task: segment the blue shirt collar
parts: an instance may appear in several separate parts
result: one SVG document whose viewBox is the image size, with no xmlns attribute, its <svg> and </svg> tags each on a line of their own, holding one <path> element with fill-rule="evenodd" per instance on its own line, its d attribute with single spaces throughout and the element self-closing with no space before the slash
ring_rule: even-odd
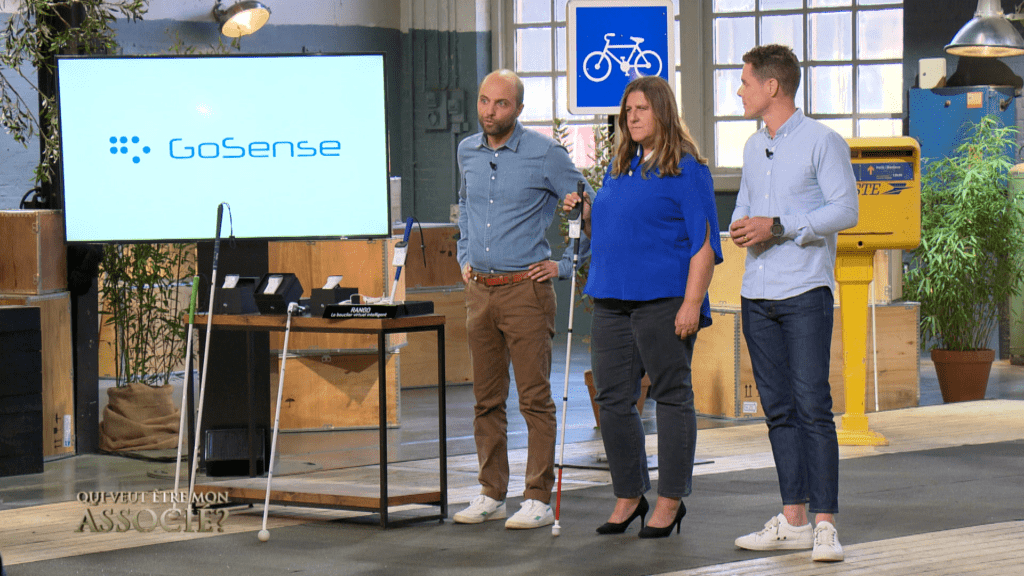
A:
<svg viewBox="0 0 1024 576">
<path fill-rule="evenodd" d="M 775 139 L 786 136 L 798 127 L 805 117 L 801 109 L 797 108 L 793 114 L 786 121 L 775 133 Z M 773 140 L 768 131 L 768 127 L 764 126 L 761 131 L 768 140 Z"/>
<path fill-rule="evenodd" d="M 517 119 L 516 121 L 512 133 L 508 140 L 499 148 L 507 148 L 515 152 L 518 149 L 519 143 L 525 128 Z M 481 138 L 476 148 L 485 148 L 490 149 L 487 139 L 487 136 L 482 130 L 479 134 Z"/>
</svg>

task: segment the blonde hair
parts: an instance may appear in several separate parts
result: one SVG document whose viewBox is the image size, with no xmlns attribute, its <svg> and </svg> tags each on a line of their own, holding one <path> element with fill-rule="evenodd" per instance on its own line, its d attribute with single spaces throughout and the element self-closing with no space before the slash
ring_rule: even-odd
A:
<svg viewBox="0 0 1024 576">
<path fill-rule="evenodd" d="M 645 179 L 651 170 L 658 169 L 661 177 L 680 175 L 679 163 L 685 154 L 689 153 L 701 164 L 707 164 L 707 159 L 702 156 L 697 145 L 677 110 L 675 97 L 668 83 L 659 76 L 639 77 L 627 85 L 622 98 L 617 123 L 617 141 L 615 155 L 612 164 L 611 176 L 615 178 L 629 171 L 632 159 L 637 153 L 639 144 L 632 140 L 628 127 L 628 118 L 625 111 L 627 98 L 634 92 L 638 91 L 644 94 L 650 105 L 656 121 L 653 148 L 644 152 L 653 154 L 642 164 L 642 174 Z"/>
</svg>

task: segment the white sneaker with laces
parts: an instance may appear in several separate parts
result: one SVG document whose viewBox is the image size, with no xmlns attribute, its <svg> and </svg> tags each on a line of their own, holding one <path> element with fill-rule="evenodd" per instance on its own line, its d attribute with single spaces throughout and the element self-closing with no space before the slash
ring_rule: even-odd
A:
<svg viewBox="0 0 1024 576">
<path fill-rule="evenodd" d="M 550 506 L 537 500 L 527 499 L 521 503 L 521 509 L 506 521 L 505 526 L 508 529 L 528 529 L 546 526 L 554 524 L 554 516 Z"/>
<path fill-rule="evenodd" d="M 760 551 L 781 550 L 802 550 L 811 549 L 814 545 L 814 532 L 810 523 L 795 527 L 789 524 L 784 515 L 781 513 L 767 522 L 762 530 L 735 539 L 735 545 L 743 549 Z"/>
<path fill-rule="evenodd" d="M 837 562 L 844 560 L 844 553 L 837 536 L 837 531 L 833 524 L 827 521 L 823 521 L 818 523 L 814 531 L 814 539 L 812 557 L 812 561 L 827 562 Z"/>
<path fill-rule="evenodd" d="M 502 519 L 506 517 L 506 511 L 505 502 L 493 499 L 485 495 L 480 494 L 471 501 L 470 506 L 452 516 L 455 523 L 473 524 L 481 523 L 487 520 L 498 519 Z"/>
</svg>

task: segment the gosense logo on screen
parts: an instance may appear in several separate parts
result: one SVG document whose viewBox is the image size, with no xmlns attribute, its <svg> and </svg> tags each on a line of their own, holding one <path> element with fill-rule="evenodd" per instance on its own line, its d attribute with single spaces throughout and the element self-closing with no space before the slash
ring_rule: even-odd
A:
<svg viewBox="0 0 1024 576">
<path fill-rule="evenodd" d="M 133 163 L 138 164 L 141 160 L 140 154 L 149 154 L 152 149 L 148 146 L 139 147 L 140 139 L 137 135 L 130 138 L 126 136 L 111 136 L 109 139 L 110 146 L 109 150 L 112 155 L 131 155 L 131 159 Z"/>
<path fill-rule="evenodd" d="M 172 138 L 168 144 L 170 157 L 177 160 L 198 159 L 231 159 L 247 157 L 256 158 L 303 157 L 313 157 L 317 156 L 332 157 L 340 156 L 341 142 L 336 140 L 325 140 L 315 143 L 305 140 L 295 142 L 286 140 L 272 142 L 266 141 L 254 141 L 246 143 L 235 142 L 235 137 L 225 137 L 219 142 L 207 142 L 193 143 L 181 138 Z"/>
</svg>

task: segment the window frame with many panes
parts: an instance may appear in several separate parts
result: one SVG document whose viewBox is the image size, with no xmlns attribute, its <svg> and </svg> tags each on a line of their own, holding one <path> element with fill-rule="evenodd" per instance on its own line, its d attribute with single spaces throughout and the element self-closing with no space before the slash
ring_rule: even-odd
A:
<svg viewBox="0 0 1024 576">
<path fill-rule="evenodd" d="M 903 99 L 902 95 L 903 15 L 902 0 L 673 0 L 677 29 L 672 81 L 689 126 L 710 162 L 718 190 L 737 190 L 743 143 L 749 135 L 762 126 L 758 120 L 744 120 L 738 90 L 743 53 L 759 43 L 782 43 L 792 46 L 802 66 L 802 80 L 796 103 L 807 115 L 827 123 L 844 137 L 902 135 Z M 495 66 L 511 67 L 526 83 L 526 105 L 521 120 L 523 124 L 550 135 L 553 117 L 563 119 L 576 164 L 586 166 L 592 153 L 593 125 L 607 121 L 604 115 L 571 115 L 566 106 L 565 0 L 493 0 L 492 9 L 511 18 L 498 18 Z M 694 34 L 694 23 L 700 23 L 700 34 Z"/>
</svg>

